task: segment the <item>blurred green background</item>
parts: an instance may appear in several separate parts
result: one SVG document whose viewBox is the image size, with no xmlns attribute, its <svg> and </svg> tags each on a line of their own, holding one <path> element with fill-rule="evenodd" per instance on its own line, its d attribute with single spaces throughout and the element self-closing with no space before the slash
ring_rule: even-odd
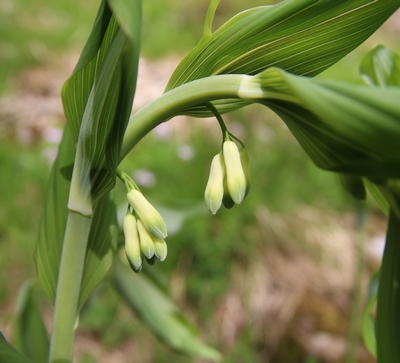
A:
<svg viewBox="0 0 400 363">
<path fill-rule="evenodd" d="M 340 362 L 345 353 L 338 358 L 334 354 L 338 345 L 346 351 L 350 315 L 355 256 L 356 204 L 343 189 L 338 176 L 316 169 L 281 122 L 269 109 L 253 106 L 224 116 L 227 125 L 248 147 L 251 158 L 252 190 L 242 205 L 210 215 L 203 204 L 203 194 L 212 157 L 219 152 L 221 137 L 215 120 L 176 119 L 160 127 L 142 141 L 124 163 L 124 170 L 132 173 L 149 199 L 160 206 L 168 222 L 177 228 L 168 238 L 169 256 L 165 262 L 154 267 L 165 279 L 167 288 L 178 305 L 198 327 L 201 337 L 224 352 L 225 362 L 330 362 Z M 98 5 L 97 1 L 2 0 L 0 4 L 0 251 L 0 330 L 10 337 L 19 288 L 24 281 L 35 274 L 32 258 L 51 159 L 54 155 L 58 132 L 64 121 L 62 115 L 50 112 L 38 125 L 24 122 L 41 108 L 49 107 L 55 96 L 40 83 L 54 80 L 59 88 L 58 71 L 63 68 L 80 51 L 89 33 Z M 134 355 L 139 362 L 192 362 L 160 344 L 122 303 L 107 280 L 99 288 L 83 312 L 77 340 L 78 362 L 131 362 Z M 195 45 L 202 33 L 202 23 L 208 4 L 205 0 L 144 1 L 143 56 L 157 72 L 163 72 L 164 59 L 176 61 Z M 362 46 L 321 76 L 361 83 L 357 70 L 358 62 L 371 46 L 378 42 L 396 46 L 399 24 L 392 21 Z M 216 27 L 245 7 L 266 4 L 265 0 L 222 0 L 215 19 Z M 374 227 L 368 231 L 372 237 L 385 227 L 381 215 L 372 201 L 367 207 Z M 328 340 L 332 355 L 324 356 L 316 343 L 319 333 Z M 43 104 L 31 103 L 29 94 L 39 91 Z M 362 350 L 357 361 L 370 363 L 371 357 Z M 124 188 L 119 184 L 116 189 L 120 200 L 124 199 Z M 51 308 L 44 303 L 46 320 L 51 318 Z M 14 113 L 19 107 L 27 107 L 26 113 Z M 368 264 L 365 275 L 375 267 Z M 25 127 L 29 127 L 29 137 L 25 137 Z M 34 77 L 38 69 L 42 77 Z"/>
</svg>

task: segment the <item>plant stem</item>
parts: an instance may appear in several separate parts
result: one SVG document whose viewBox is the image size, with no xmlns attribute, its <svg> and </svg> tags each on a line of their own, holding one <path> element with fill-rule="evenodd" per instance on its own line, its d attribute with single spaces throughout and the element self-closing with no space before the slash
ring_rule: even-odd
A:
<svg viewBox="0 0 400 363">
<path fill-rule="evenodd" d="M 251 78 L 251 76 L 235 75 L 221 75 L 201 79 L 184 84 L 165 93 L 160 97 L 147 105 L 140 110 L 130 118 L 123 142 L 120 158 L 121 161 L 137 143 L 148 133 L 159 124 L 166 121 L 179 114 L 184 114 L 187 109 L 194 106 L 203 105 L 208 102 L 220 99 L 239 99 L 238 92 L 244 78 Z"/>
<path fill-rule="evenodd" d="M 395 212 L 392 209 L 390 212 L 385 249 L 381 266 L 376 318 L 377 361 L 380 363 L 387 363 L 400 362 L 400 347 L 399 343 L 400 329 L 399 321 L 400 317 L 400 224 L 400 220 Z"/>
<path fill-rule="evenodd" d="M 78 314 L 78 306 L 80 294 L 80 290 L 87 245 L 91 222 L 91 217 L 84 216 L 74 211 L 70 211 L 67 222 L 60 264 L 56 294 L 53 322 L 52 334 L 50 344 L 49 363 L 67 363 L 72 362 L 75 331 L 75 325 Z"/>
</svg>

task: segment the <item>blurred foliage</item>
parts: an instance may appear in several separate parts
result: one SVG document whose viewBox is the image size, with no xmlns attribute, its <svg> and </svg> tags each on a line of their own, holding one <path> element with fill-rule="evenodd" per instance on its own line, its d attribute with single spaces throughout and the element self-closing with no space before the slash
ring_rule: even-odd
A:
<svg viewBox="0 0 400 363">
<path fill-rule="evenodd" d="M 168 238 L 169 255 L 166 261 L 153 267 L 162 271 L 168 281 L 179 276 L 185 276 L 180 297 L 183 307 L 204 330 L 213 325 L 216 305 L 230 286 L 229 277 L 233 268 L 244 268 L 250 264 L 260 244 L 267 246 L 271 241 L 250 239 L 259 225 L 253 213 L 260 206 L 266 206 L 273 212 L 288 212 L 305 205 L 313 205 L 321 209 L 351 210 L 353 205 L 336 175 L 317 169 L 308 158 L 280 120 L 271 112 L 260 107 L 253 106 L 224 117 L 228 126 L 247 146 L 251 155 L 252 183 L 250 193 L 241 206 L 236 206 L 230 211 L 222 210 L 215 216 L 208 214 L 202 198 L 211 160 L 220 148 L 221 140 L 216 122 L 207 120 L 174 120 L 160 127 L 137 146 L 135 155 L 126 159 L 122 168 L 134 175 L 144 172 L 151 177 L 152 183 L 139 185 L 153 201 L 172 208 L 182 209 L 200 206 L 200 213 L 187 219 L 180 231 Z M 17 286 L 34 273 L 32 259 L 49 167 L 42 153 L 49 145 L 23 145 L 0 138 L 0 262 L 2 269 L 0 276 L 0 309 L 3 313 L 1 324 L 9 322 Z M 21 68 L 44 62 L 56 55 L 81 46 L 89 33 L 99 2 L 92 0 L 81 2 L 61 0 L 52 3 L 42 0 L 3 0 L 0 5 L 0 94 L 10 89 L 12 79 Z M 194 46 L 202 34 L 202 26 L 208 2 L 203 0 L 153 0 L 144 2 L 143 55 L 150 57 L 158 57 L 177 52 L 182 53 Z M 178 356 L 157 342 L 130 313 L 106 281 L 90 299 L 82 315 L 82 331 L 88 332 L 107 348 L 117 347 L 134 335 L 135 346 L 144 355 L 155 347 L 154 362 L 190 362 L 187 358 Z M 246 328 L 241 333 L 233 348 L 227 354 L 225 362 L 261 362 L 262 349 L 250 329 Z M 356 68 L 348 64 L 357 64 L 361 53 L 353 53 L 320 76 L 360 82 Z M 216 26 L 249 4 L 244 0 L 222 0 L 215 19 Z M 96 362 L 95 358 L 88 354 L 82 358 L 82 362 Z M 252 0 L 252 6 L 266 4 L 265 0 Z M 124 201 L 124 187 L 118 184 L 117 189 Z"/>
<path fill-rule="evenodd" d="M 42 209 L 42 203 L 49 170 L 49 166 L 41 153 L 43 146 L 31 146 L 17 145 L 2 139 L 0 143 L 0 163 L 1 167 L 0 190 L 0 263 L 2 270 L 0 277 L 0 301 L 15 293 L 15 290 L 27 276 L 32 276 L 33 271 L 32 256 L 35 241 L 37 234 L 39 221 Z"/>
<path fill-rule="evenodd" d="M 82 47 L 91 29 L 95 17 L 98 1 L 90 0 L 84 2 L 63 0 L 51 2 L 44 0 L 3 0 L 0 4 L 0 61 L 2 65 L 0 71 L 0 94 L 10 89 L 12 85 L 12 78 L 20 69 L 37 64 L 42 64 L 57 54 L 62 56 L 63 51 Z M 144 25 L 143 34 L 143 55 L 150 57 L 157 57 L 170 53 L 182 53 L 187 51 L 195 45 L 202 35 L 204 17 L 208 6 L 208 1 L 200 0 L 176 0 L 172 1 L 158 0 L 144 1 L 143 18 Z M 220 25 L 228 18 L 247 7 L 248 3 L 244 0 L 228 1 L 224 0 L 221 4 L 216 15 L 215 24 Z M 251 4 L 255 6 L 278 1 L 253 0 Z"/>
<path fill-rule="evenodd" d="M 58 53 L 82 43 L 89 33 L 95 16 L 95 10 L 98 5 L 96 0 L 81 2 L 62 0 L 52 3 L 45 0 L 37 0 L 33 1 L 27 0 L 3 0 L 0 5 L 0 57 L 2 66 L 0 73 L 0 93 L 8 89 L 13 75 L 22 68 L 28 66 L 44 62 Z"/>
</svg>

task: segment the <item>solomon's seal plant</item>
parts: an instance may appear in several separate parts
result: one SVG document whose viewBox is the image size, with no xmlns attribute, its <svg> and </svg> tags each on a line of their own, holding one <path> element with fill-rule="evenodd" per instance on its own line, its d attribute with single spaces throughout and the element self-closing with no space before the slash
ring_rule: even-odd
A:
<svg viewBox="0 0 400 363">
<path fill-rule="evenodd" d="M 134 156 L 136 144 L 155 127 L 177 115 L 201 117 L 215 116 L 221 125 L 221 114 L 255 103 L 262 104 L 277 113 L 316 165 L 340 174 L 356 188 L 355 195 L 364 196 L 364 188 L 368 189 L 389 216 L 388 232 L 377 295 L 376 340 L 370 338 L 368 346 L 380 363 L 400 362 L 400 288 L 400 194 L 399 189 L 400 167 L 400 58 L 398 54 L 382 46 L 373 49 L 361 64 L 361 72 L 368 85 L 354 85 L 336 81 L 312 78 L 335 63 L 367 39 L 400 7 L 400 0 L 285 0 L 277 4 L 252 8 L 234 16 L 213 33 L 212 22 L 219 0 L 212 0 L 206 18 L 203 35 L 196 47 L 183 59 L 171 77 L 164 94 L 132 115 L 131 110 L 135 91 L 141 39 L 141 0 L 102 0 L 91 34 L 73 73 L 63 86 L 62 99 L 67 122 L 57 158 L 51 172 L 35 256 L 38 281 L 54 306 L 51 336 L 49 340 L 36 304 L 29 305 L 36 318 L 27 321 L 27 329 L 20 331 L 19 342 L 35 339 L 34 351 L 23 345 L 16 350 L 0 335 L 0 361 L 68 363 L 72 361 L 75 333 L 80 310 L 92 292 L 110 270 L 116 287 L 129 306 L 135 309 L 153 332 L 173 348 L 190 356 L 216 361 L 222 357 L 217 351 L 201 342 L 179 317 L 176 307 L 146 276 L 134 274 L 122 261 L 118 241 L 119 231 L 124 230 L 124 250 L 130 265 L 136 272 L 141 269 L 143 257 L 150 262 L 166 259 L 167 249 L 164 239 L 167 235 L 166 223 L 129 177 L 118 169 L 120 162 L 129 154 Z M 242 202 L 250 185 L 247 151 L 242 143 L 222 126 L 223 134 L 222 148 L 212 161 L 205 196 L 206 206 L 215 214 L 223 203 L 228 208 Z M 117 175 L 126 186 L 128 205 L 123 221 L 118 224 L 114 191 Z M 28 336 L 34 330 L 35 336 Z"/>
</svg>

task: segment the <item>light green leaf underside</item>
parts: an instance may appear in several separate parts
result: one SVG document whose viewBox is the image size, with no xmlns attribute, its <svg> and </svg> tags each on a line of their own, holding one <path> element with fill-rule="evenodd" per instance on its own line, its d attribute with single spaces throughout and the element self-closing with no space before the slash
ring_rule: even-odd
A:
<svg viewBox="0 0 400 363">
<path fill-rule="evenodd" d="M 173 303 L 149 278 L 142 274 L 135 274 L 128 265 L 123 264 L 120 258 L 116 258 L 113 268 L 113 276 L 117 289 L 128 304 L 140 317 L 142 322 L 147 325 L 156 336 L 170 347 L 182 353 L 194 358 L 201 358 L 216 362 L 220 360 L 221 356 L 217 351 L 201 342 L 198 338 L 193 329 L 180 313 Z"/>
<path fill-rule="evenodd" d="M 168 90 L 195 79 L 212 75 L 233 73 L 240 74 L 256 74 L 270 67 L 278 67 L 295 74 L 312 76 L 319 73 L 340 59 L 368 38 L 400 5 L 400 0 L 380 0 L 376 1 L 362 0 L 338 0 L 334 1 L 314 0 L 287 0 L 272 6 L 264 6 L 251 9 L 237 15 L 207 38 L 203 38 L 200 42 L 187 56 L 176 69 L 167 86 Z"/>
<path fill-rule="evenodd" d="M 318 166 L 325 169 L 377 179 L 396 178 L 400 177 L 400 150 L 397 145 L 400 138 L 400 88 L 394 87 L 379 89 L 324 80 L 320 80 L 291 75 L 281 70 L 272 68 L 256 76 L 266 97 L 259 101 L 278 113 L 286 123 L 305 150 Z"/>
<path fill-rule="evenodd" d="M 135 90 L 140 44 L 141 4 L 139 0 L 130 1 L 124 0 L 113 0 L 108 3 L 104 0 L 101 6 L 91 35 L 74 72 L 64 85 L 62 94 L 65 113 L 77 146 L 77 154 L 69 203 L 69 208 L 84 214 L 91 214 L 91 205 L 114 186 L 117 166 L 123 137 L 130 114 Z"/>
<path fill-rule="evenodd" d="M 39 232 L 39 236 L 34 256 L 38 280 L 50 301 L 54 303 L 61 253 L 68 213 L 67 206 L 71 174 L 73 165 L 75 148 L 68 126 L 64 130 L 63 139 L 59 148 L 59 153 L 52 169 L 48 184 L 44 212 Z M 104 277 L 111 266 L 116 246 L 116 209 L 114 204 L 107 195 L 99 200 L 94 210 L 88 244 L 81 289 L 80 306 L 84 303 L 90 294 Z"/>
<path fill-rule="evenodd" d="M 140 37 L 141 1 L 113 0 L 108 7 L 106 0 L 102 2 L 90 36 L 72 76 L 65 83 L 62 92 L 63 104 L 68 123 L 59 150 L 59 154 L 50 175 L 44 212 L 35 253 L 35 263 L 39 281 L 50 300 L 54 302 L 61 252 L 68 213 L 68 203 L 72 209 L 89 215 L 93 213 L 81 289 L 80 305 L 82 305 L 93 290 L 104 277 L 111 265 L 115 249 L 116 237 L 115 206 L 106 194 L 114 185 L 116 172 L 123 135 L 129 118 L 136 82 Z M 89 208 L 79 208 L 83 205 Z"/>
<path fill-rule="evenodd" d="M 36 269 L 37 277 L 41 286 L 51 302 L 54 302 L 61 253 L 68 213 L 67 203 L 75 153 L 75 146 L 68 126 L 65 126 L 63 134 L 63 138 L 60 144 L 58 154 L 51 171 L 48 182 L 42 219 L 40 224 L 38 240 L 35 249 L 34 258 Z"/>
</svg>

